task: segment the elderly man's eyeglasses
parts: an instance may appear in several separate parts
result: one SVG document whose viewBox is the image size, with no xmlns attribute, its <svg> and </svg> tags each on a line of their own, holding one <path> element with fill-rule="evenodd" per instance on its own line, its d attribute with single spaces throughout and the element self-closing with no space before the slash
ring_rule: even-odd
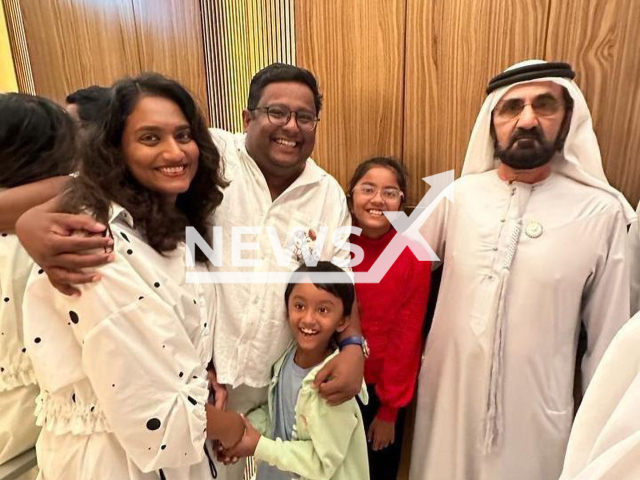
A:
<svg viewBox="0 0 640 480">
<path fill-rule="evenodd" d="M 380 191 L 381 198 L 386 201 L 396 201 L 400 199 L 404 196 L 403 192 L 395 188 L 388 188 L 380 189 L 371 185 L 364 184 L 354 187 L 354 192 L 358 192 L 362 196 L 366 198 L 373 198 Z"/>
<path fill-rule="evenodd" d="M 519 116 L 527 105 L 531 106 L 534 113 L 540 117 L 547 117 L 552 116 L 559 112 L 564 103 L 549 95 L 542 95 L 537 97 L 530 103 L 525 102 L 521 99 L 511 99 L 500 102 L 494 109 L 494 118 L 501 120 L 510 120 Z"/>
<path fill-rule="evenodd" d="M 292 115 L 295 115 L 296 123 L 299 129 L 308 132 L 315 130 L 319 119 L 315 114 L 307 111 L 292 111 L 285 107 L 279 106 L 269 106 L 265 107 L 258 107 L 250 111 L 258 111 L 266 113 L 270 123 L 277 126 L 284 126 L 289 123 Z"/>
</svg>

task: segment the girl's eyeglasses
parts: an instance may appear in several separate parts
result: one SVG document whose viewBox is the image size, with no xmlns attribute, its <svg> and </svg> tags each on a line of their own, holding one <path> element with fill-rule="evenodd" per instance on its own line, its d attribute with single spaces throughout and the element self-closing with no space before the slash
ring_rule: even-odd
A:
<svg viewBox="0 0 640 480">
<path fill-rule="evenodd" d="M 403 192 L 398 189 L 394 188 L 385 188 L 381 189 L 370 185 L 362 184 L 364 185 L 358 185 L 354 188 L 354 192 L 358 192 L 362 196 L 366 198 L 373 198 L 380 191 L 381 198 L 386 201 L 396 201 L 400 199 L 404 196 Z"/>
</svg>

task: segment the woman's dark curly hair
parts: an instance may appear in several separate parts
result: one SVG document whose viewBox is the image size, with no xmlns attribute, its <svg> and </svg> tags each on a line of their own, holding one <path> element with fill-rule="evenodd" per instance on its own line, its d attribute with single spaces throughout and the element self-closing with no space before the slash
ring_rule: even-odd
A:
<svg viewBox="0 0 640 480">
<path fill-rule="evenodd" d="M 0 94 L 0 188 L 10 188 L 56 176 L 67 175 L 73 171 L 76 159 L 74 139 L 76 131 L 75 124 L 65 110 L 53 102 L 45 98 L 19 93 Z"/>
<path fill-rule="evenodd" d="M 81 168 L 79 176 L 70 183 L 62 202 L 62 210 L 73 213 L 88 210 L 102 223 L 108 223 L 111 202 L 115 202 L 124 208 L 132 215 L 135 227 L 144 237 L 150 246 L 160 253 L 171 251 L 185 238 L 185 227 L 192 226 L 210 245 L 212 232 L 211 225 L 212 213 L 221 202 L 223 197 L 222 189 L 227 185 L 223 177 L 221 158 L 211 138 L 203 114 L 190 94 L 180 84 L 157 73 L 146 73 L 134 78 L 125 78 L 118 81 L 111 87 L 103 120 L 90 128 L 80 147 Z M 178 195 L 175 206 L 167 203 L 164 196 L 145 187 L 133 176 L 127 165 L 122 152 L 122 139 L 127 119 L 142 97 L 161 97 L 174 102 L 179 106 L 190 126 L 192 137 L 199 148 L 199 160 L 197 172 L 187 191 Z M 195 256 L 198 261 L 205 261 L 207 257 L 198 249 Z"/>
</svg>

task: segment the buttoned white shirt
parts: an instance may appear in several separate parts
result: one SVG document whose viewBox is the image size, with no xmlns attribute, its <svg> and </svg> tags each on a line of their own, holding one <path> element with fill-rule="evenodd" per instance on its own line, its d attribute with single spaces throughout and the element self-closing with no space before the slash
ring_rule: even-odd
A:
<svg viewBox="0 0 640 480">
<path fill-rule="evenodd" d="M 214 214 L 214 226 L 222 228 L 222 266 L 212 267 L 217 271 L 235 271 L 249 275 L 256 272 L 294 271 L 300 264 L 299 239 L 291 238 L 295 226 L 304 233 L 309 244 L 313 249 L 313 238 L 325 228 L 327 236 L 319 252 L 320 260 L 349 259 L 349 251 L 336 245 L 332 238 L 334 234 L 344 241 L 349 237 L 335 232 L 337 228 L 351 226 L 351 220 L 344 193 L 339 183 L 311 159 L 307 159 L 303 173 L 277 198 L 273 201 L 265 178 L 255 162 L 245 150 L 245 134 L 233 134 L 213 128 L 212 136 L 224 160 L 226 179 L 231 182 L 224 192 L 224 200 Z M 282 355 L 291 340 L 287 319 L 284 299 L 285 283 L 219 283 L 217 289 L 216 324 L 214 334 L 214 358 L 219 382 L 235 386 L 243 384 L 253 387 L 261 387 L 269 384 L 271 365 Z M 277 241 L 284 250 L 289 245 L 297 245 L 290 261 L 284 266 L 280 264 L 272 246 Z M 244 244 L 256 243 L 252 249 L 239 250 L 240 242 Z M 244 264 L 237 266 L 239 256 Z M 260 265 L 250 266 L 249 261 Z M 243 230 L 236 227 L 252 227 Z"/>
</svg>

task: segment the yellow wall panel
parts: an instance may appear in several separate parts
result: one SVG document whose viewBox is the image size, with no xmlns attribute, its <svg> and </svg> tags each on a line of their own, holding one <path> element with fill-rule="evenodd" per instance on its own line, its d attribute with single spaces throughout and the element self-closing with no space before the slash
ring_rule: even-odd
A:
<svg viewBox="0 0 640 480">
<path fill-rule="evenodd" d="M 213 126 L 232 131 L 242 131 L 241 111 L 245 108 L 250 80 L 256 72 L 273 62 L 295 64 L 295 31 L 293 20 L 294 0 L 199 0 L 203 16 L 204 46 L 210 114 Z"/>
<path fill-rule="evenodd" d="M 0 92 L 14 92 L 18 90 L 17 79 L 14 68 L 14 64 L 10 46 L 7 26 L 5 18 L 4 9 L 1 1 L 0 3 Z"/>
</svg>

